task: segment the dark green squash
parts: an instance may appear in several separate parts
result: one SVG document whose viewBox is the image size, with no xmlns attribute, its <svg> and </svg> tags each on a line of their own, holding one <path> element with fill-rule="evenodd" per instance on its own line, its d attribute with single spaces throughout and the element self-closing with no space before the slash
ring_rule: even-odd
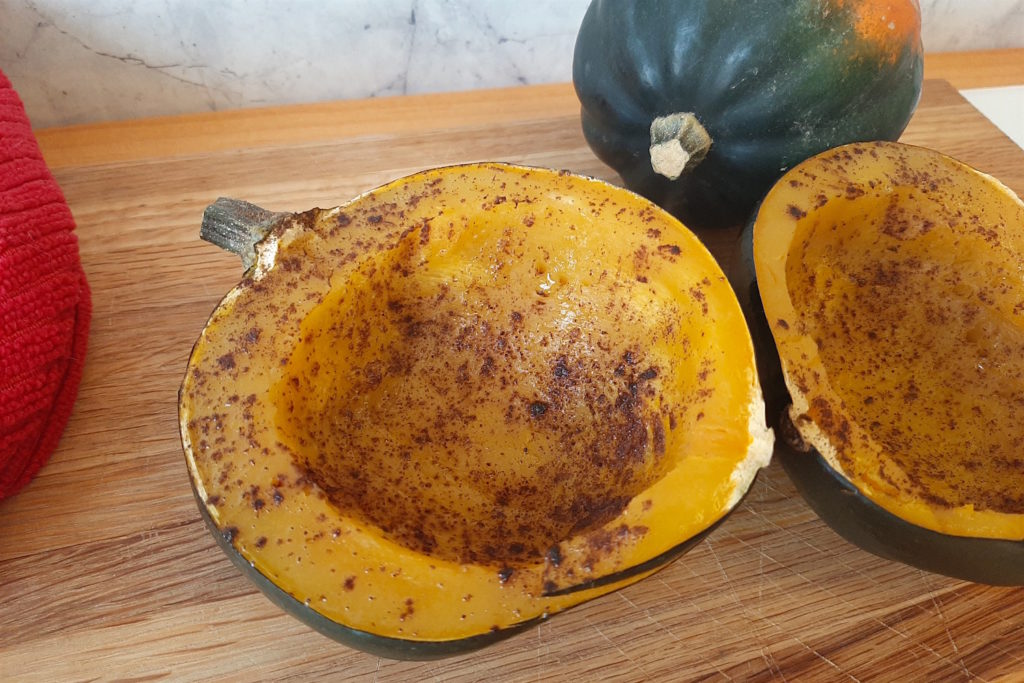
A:
<svg viewBox="0 0 1024 683">
<path fill-rule="evenodd" d="M 789 167 L 827 148 L 858 140 L 895 140 L 906 126 L 919 98 L 923 70 L 919 6 L 916 0 L 657 0 L 624 2 L 595 0 L 585 14 L 575 46 L 573 81 L 582 106 L 582 125 L 586 139 L 599 158 L 619 172 L 627 186 L 668 209 L 693 228 L 741 223 L 775 180 Z"/>
<path fill-rule="evenodd" d="M 884 558 L 965 580 L 996 585 L 1024 585 L 1024 479 L 1021 451 L 1024 435 L 1019 416 L 1024 406 L 1024 246 L 1024 202 L 997 180 L 932 150 L 889 142 L 848 144 L 812 157 L 785 174 L 766 196 L 742 236 L 732 279 L 752 329 L 770 424 L 777 431 L 776 455 L 801 495 L 826 523 L 849 542 Z"/>
</svg>

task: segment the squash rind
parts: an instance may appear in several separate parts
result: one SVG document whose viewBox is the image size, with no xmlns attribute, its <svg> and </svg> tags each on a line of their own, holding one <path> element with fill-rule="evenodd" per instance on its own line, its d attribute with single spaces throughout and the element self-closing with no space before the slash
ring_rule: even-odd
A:
<svg viewBox="0 0 1024 683">
<path fill-rule="evenodd" d="M 284 590 L 256 568 L 245 558 L 225 535 L 224 530 L 213 521 L 203 499 L 193 485 L 193 492 L 203 521 L 219 547 L 229 558 L 234 566 L 240 571 L 275 605 L 323 635 L 344 645 L 373 655 L 390 659 L 417 661 L 439 659 L 469 652 L 495 643 L 510 637 L 543 621 L 545 617 L 541 616 L 500 630 L 452 641 L 420 641 L 386 637 L 353 628 L 324 616 Z"/>
<path fill-rule="evenodd" d="M 926 571 L 976 583 L 1005 586 L 1024 586 L 1024 542 L 996 539 L 963 537 L 940 533 L 910 523 L 880 507 L 860 492 L 844 477 L 833 469 L 818 452 L 798 452 L 779 438 L 775 456 L 800 494 L 817 515 L 846 541 L 884 559 L 902 563 Z"/>
</svg>

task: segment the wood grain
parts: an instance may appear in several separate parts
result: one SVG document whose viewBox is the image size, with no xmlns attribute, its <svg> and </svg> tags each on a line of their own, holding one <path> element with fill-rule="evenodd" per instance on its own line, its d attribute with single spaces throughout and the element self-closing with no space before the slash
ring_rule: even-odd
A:
<svg viewBox="0 0 1024 683">
<path fill-rule="evenodd" d="M 497 159 L 570 169 L 616 181 L 615 175 L 592 156 L 579 131 L 576 102 L 557 87 L 490 92 L 492 117 L 459 109 L 460 96 L 434 102 L 431 117 L 418 115 L 419 98 L 357 103 L 362 123 L 297 132 L 264 124 L 257 144 L 240 147 L 211 144 L 221 130 L 238 125 L 238 118 L 213 116 L 199 131 L 158 121 L 112 126 L 96 133 L 100 141 L 135 135 L 132 155 L 74 160 L 82 136 L 50 135 L 48 151 L 78 223 L 82 257 L 93 291 L 95 310 L 89 353 L 77 407 L 53 459 L 22 494 L 0 506 L 0 678 L 7 680 L 369 680 L 705 680 L 1024 680 L 1024 590 L 968 584 L 884 561 L 846 544 L 814 516 L 775 464 L 762 474 L 744 504 L 707 542 L 649 580 L 564 613 L 519 636 L 471 655 L 427 663 L 385 661 L 336 645 L 275 608 L 236 571 L 203 528 L 190 492 L 176 427 L 176 393 L 191 345 L 217 302 L 241 274 L 237 259 L 197 240 L 201 210 L 219 195 L 239 196 L 277 211 L 334 205 L 357 193 L 415 169 L 468 160 Z M 1024 155 L 945 83 L 931 80 L 904 140 L 953 154 L 1024 192 Z M 703 235 L 714 252 L 727 263 L 736 231 Z M 301 128 L 302 112 L 281 112 L 282 119 Z M 162 134 L 192 136 L 148 143 Z"/>
<path fill-rule="evenodd" d="M 958 52 L 949 52 L 925 53 L 925 78 L 945 80 L 958 89 L 979 88 L 1020 85 L 1024 80 L 1024 48 L 1009 48 L 1005 49 Z"/>
<path fill-rule="evenodd" d="M 285 107 L 237 109 L 220 112 L 62 127 L 35 131 L 51 169 L 144 160 L 150 158 L 189 157 L 219 151 L 327 143 L 341 137 L 377 137 L 434 130 L 442 126 L 453 128 L 498 125 L 537 120 L 575 110 L 579 105 L 570 83 L 531 86 L 526 97 L 520 88 L 318 103 Z M 1024 48 L 969 52 L 925 53 L 925 73 L 927 78 L 946 80 L 959 89 L 1024 83 Z"/>
</svg>

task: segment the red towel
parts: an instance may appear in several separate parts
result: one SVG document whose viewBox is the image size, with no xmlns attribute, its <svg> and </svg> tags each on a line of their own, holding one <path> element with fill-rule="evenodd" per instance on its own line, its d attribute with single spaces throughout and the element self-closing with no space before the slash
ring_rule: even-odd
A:
<svg viewBox="0 0 1024 683">
<path fill-rule="evenodd" d="M 84 362 L 91 310 L 89 289 L 80 262 L 73 218 L 58 185 L 45 164 L 22 103 L 7 77 L 0 71 L 0 500 L 18 492 L 46 462 L 61 436 L 75 400 Z"/>
</svg>

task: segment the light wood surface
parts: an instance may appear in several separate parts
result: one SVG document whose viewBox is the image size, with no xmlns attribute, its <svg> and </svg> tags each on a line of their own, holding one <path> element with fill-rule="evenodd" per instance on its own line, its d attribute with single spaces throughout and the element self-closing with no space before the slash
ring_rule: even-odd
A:
<svg viewBox="0 0 1024 683">
<path fill-rule="evenodd" d="M 997 87 L 1024 84 L 1024 48 L 963 52 L 926 53 L 925 62 L 925 78 L 945 80 L 958 89 Z"/>
<path fill-rule="evenodd" d="M 0 506 L 0 680 L 455 680 L 746 680 L 875 681 L 1024 680 L 1024 590 L 963 583 L 878 559 L 843 542 L 806 507 L 776 464 L 762 473 L 742 507 L 708 540 L 670 567 L 641 583 L 556 616 L 533 629 L 475 654 L 427 663 L 386 661 L 347 649 L 317 634 L 273 606 L 227 560 L 203 526 L 190 491 L 177 431 L 176 394 L 190 348 L 215 304 L 241 275 L 237 259 L 197 240 L 201 211 L 220 194 L 247 199 L 276 211 L 332 206 L 366 189 L 422 167 L 486 158 L 562 168 L 617 180 L 591 153 L 580 135 L 576 102 L 562 85 L 495 92 L 349 103 L 322 108 L 309 120 L 305 109 L 184 121 L 154 121 L 52 132 L 44 137 L 46 150 L 78 223 L 82 257 L 93 291 L 95 312 L 88 359 L 76 409 L 58 451 L 29 488 Z M 904 140 L 934 147 L 994 174 L 1020 193 L 1024 191 L 1024 155 L 945 83 L 931 80 Z M 727 263 L 736 231 L 704 235 L 711 249 Z M 251 124 L 254 144 L 238 146 L 236 126 Z M 358 114 L 358 120 L 328 121 L 330 112 Z M 131 139 L 129 154 L 101 148 Z"/>
<path fill-rule="evenodd" d="M 435 130 L 440 126 L 455 127 L 519 123 L 551 114 L 557 115 L 579 106 L 570 83 L 531 86 L 527 97 L 521 88 L 321 103 L 271 108 L 238 109 L 220 112 L 64 127 L 36 131 L 48 164 L 55 169 L 153 158 L 183 157 L 211 152 L 327 142 L 339 137 L 368 136 Z M 1024 84 L 1024 48 L 987 51 L 925 54 L 926 78 L 946 80 L 958 89 Z"/>
</svg>

